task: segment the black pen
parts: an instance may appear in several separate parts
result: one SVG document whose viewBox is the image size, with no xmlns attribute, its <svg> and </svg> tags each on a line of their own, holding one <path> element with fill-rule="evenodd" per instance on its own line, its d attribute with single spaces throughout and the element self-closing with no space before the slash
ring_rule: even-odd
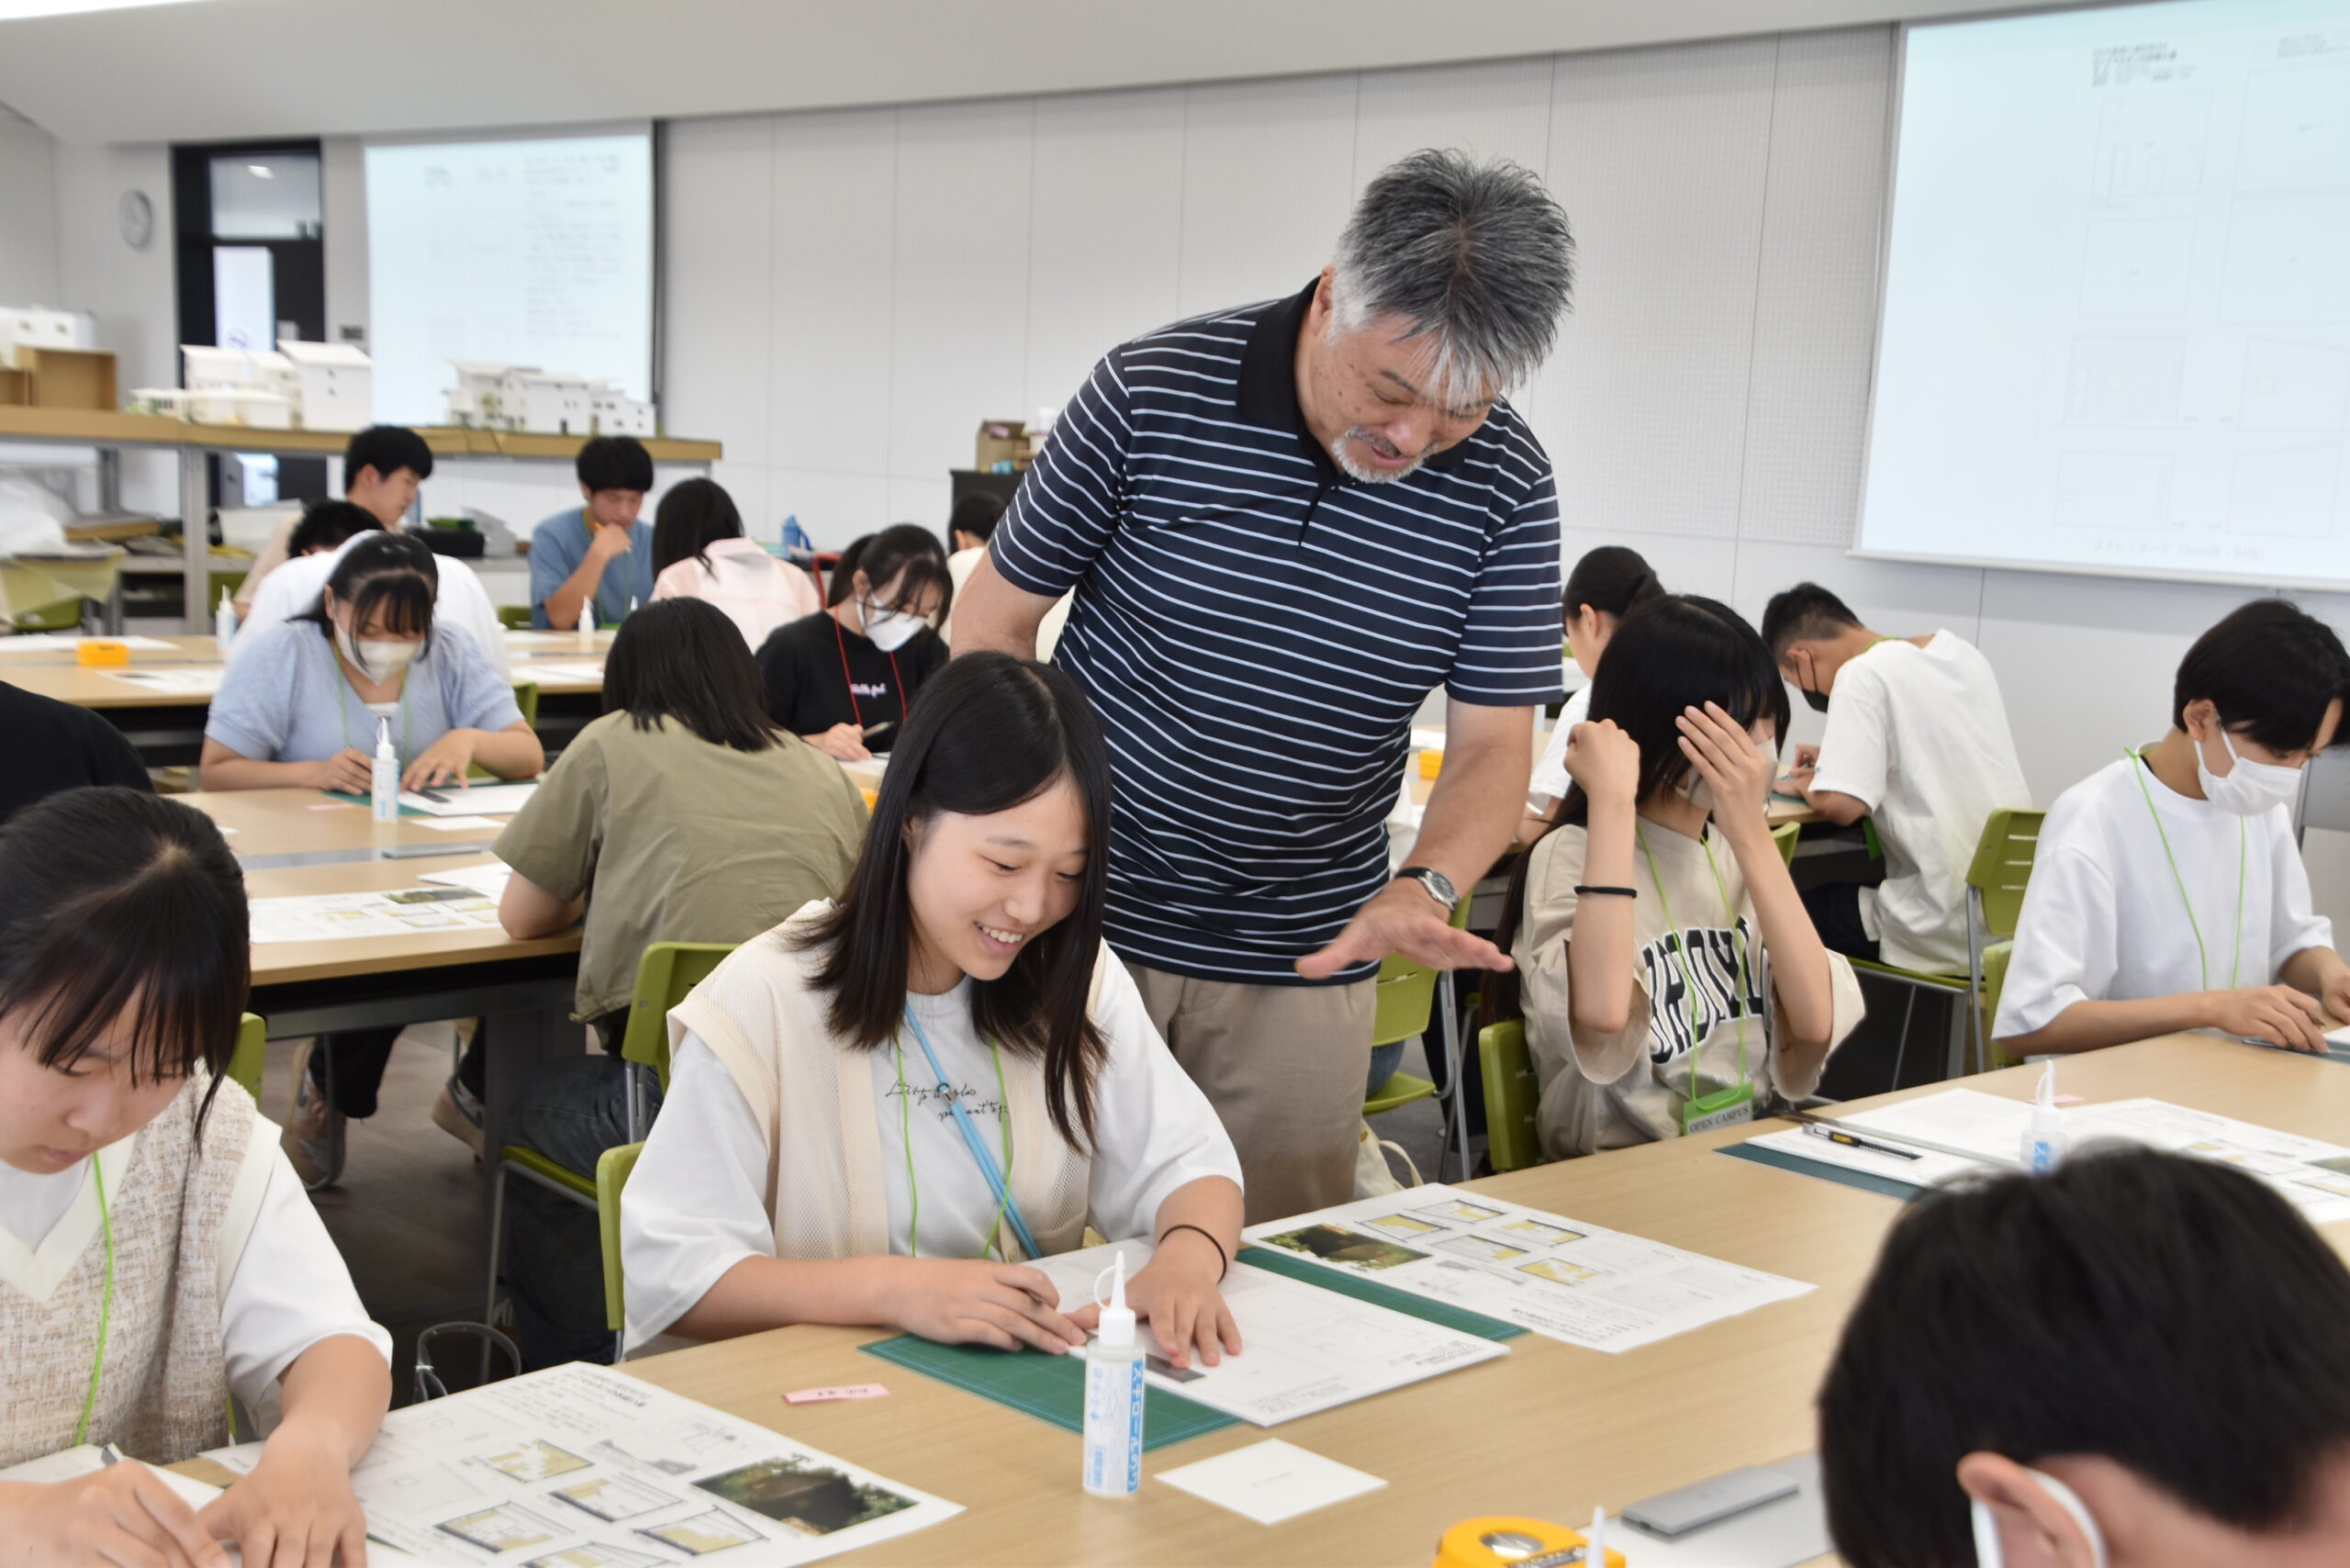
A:
<svg viewBox="0 0 2350 1568">
<path fill-rule="evenodd" d="M 1824 1137 L 1841 1146 L 1914 1161 L 1921 1157 L 1919 1153 L 1863 1138 L 1844 1131 L 1815 1123 L 1806 1123 L 1806 1133 Z"/>
</svg>

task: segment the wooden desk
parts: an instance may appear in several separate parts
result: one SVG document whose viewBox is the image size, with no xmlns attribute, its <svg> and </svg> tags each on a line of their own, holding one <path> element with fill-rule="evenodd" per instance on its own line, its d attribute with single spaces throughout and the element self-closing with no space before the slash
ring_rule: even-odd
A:
<svg viewBox="0 0 2350 1568">
<path fill-rule="evenodd" d="M 1269 1529 L 1147 1479 L 1136 1500 L 1111 1503 L 1086 1498 L 1078 1484 L 1079 1438 L 857 1351 L 873 1331 L 795 1327 L 627 1363 L 627 1372 L 964 1504 L 968 1511 L 946 1525 L 864 1552 L 860 1561 L 1024 1564 L 1427 1564 L 1444 1527 L 1475 1514 L 1528 1514 L 1568 1523 L 1740 1465 L 1776 1461 L 1815 1447 L 1812 1399 L 1845 1316 L 1900 1205 L 1889 1198 L 1715 1154 L 1753 1130 L 1741 1128 L 1491 1178 L 1475 1189 L 1817 1284 L 1813 1293 L 1642 1350 L 1609 1356 L 1526 1335 L 1501 1359 L 1265 1431 L 1239 1425 L 1148 1454 L 1149 1475 L 1274 1436 L 1385 1479 L 1387 1486 L 1363 1499 Z M 2068 1060 L 2065 1088 L 2093 1100 L 2151 1094 L 2312 1137 L 2339 1137 L 2350 1120 L 2350 1072 L 2338 1063 L 2255 1049 L 2204 1036 L 2174 1036 Z M 779 1398 L 785 1390 L 877 1379 L 891 1389 L 887 1400 L 790 1407 Z M 1970 1080 L 1967 1086 L 2024 1100 L 2039 1070 L 2024 1067 Z M 2328 1232 L 2336 1247 L 2350 1251 L 2349 1223 Z M 1936 1084 L 1854 1107 L 1941 1091 Z"/>
<path fill-rule="evenodd" d="M 134 645 L 129 650 L 131 666 L 218 662 L 217 642 L 212 635 L 171 635 L 158 638 L 145 633 L 139 634 L 168 645 L 161 649 Z M 10 671 L 47 667 L 79 667 L 73 648 L 42 644 L 25 638 L 26 646 L 14 646 L 19 639 L 0 636 L 0 679 L 11 679 Z"/>
</svg>

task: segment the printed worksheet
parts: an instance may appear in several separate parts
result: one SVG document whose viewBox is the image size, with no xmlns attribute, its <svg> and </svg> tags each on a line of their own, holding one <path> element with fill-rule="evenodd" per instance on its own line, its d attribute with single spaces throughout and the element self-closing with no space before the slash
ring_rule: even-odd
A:
<svg viewBox="0 0 2350 1568">
<path fill-rule="evenodd" d="M 438 932 L 499 927 L 497 901 L 469 887 L 425 886 L 397 890 L 250 900 L 251 942 L 262 944 L 407 935 L 419 932 Z"/>
<path fill-rule="evenodd" d="M 160 695 L 211 697 L 217 695 L 224 671 L 222 666 L 173 666 L 109 670 L 103 672 L 111 678 L 143 688 Z"/>
<path fill-rule="evenodd" d="M 1243 1337 L 1244 1351 L 1211 1368 L 1198 1361 L 1180 1372 L 1159 1356 L 1147 1320 L 1137 1330 L 1146 1352 L 1146 1381 L 1167 1391 L 1261 1426 L 1270 1426 L 1505 1354 L 1507 1346 L 1237 1262 L 1229 1270 L 1220 1290 Z M 1097 1279 L 1124 1252 L 1129 1281 L 1148 1262 L 1152 1244 L 1137 1239 L 1046 1258 L 1034 1264 L 1059 1285 L 1064 1313 L 1095 1303 Z"/>
<path fill-rule="evenodd" d="M 2116 1139 L 2222 1161 L 2258 1176 L 2292 1203 L 2312 1225 L 2350 1219 L 2350 1149 L 2150 1098 L 2064 1107 L 2068 1151 L 2075 1153 L 2099 1140 Z M 1873 1131 L 1888 1140 L 1879 1148 L 1855 1148 L 1796 1129 L 1760 1136 L 1747 1142 L 1796 1157 L 1928 1186 L 1987 1169 L 2016 1169 L 2031 1111 L 2029 1103 L 1962 1088 L 1838 1118 L 1866 1139 Z M 1908 1149 L 1897 1141 L 1905 1137 L 1922 1139 L 1957 1153 Z"/>
<path fill-rule="evenodd" d="M 486 815 L 508 815 L 521 811 L 537 790 L 536 780 L 519 783 L 469 785 L 455 783 L 440 786 L 430 792 L 403 790 L 399 797 L 400 806 L 435 816 Z"/>
<path fill-rule="evenodd" d="M 394 1411 L 352 1475 L 373 1538 L 431 1562 L 524 1568 L 649 1568 L 714 1555 L 727 1568 L 789 1568 L 910 1533 L 961 1513 L 960 1507 L 606 1367 L 575 1363 Z M 243 1444 L 206 1455 L 243 1474 L 259 1457 L 261 1444 Z"/>
<path fill-rule="evenodd" d="M 559 681 L 601 683 L 604 666 L 599 663 L 586 661 L 560 661 L 535 658 L 514 665 L 514 671 L 518 678 L 542 682 Z"/>
<path fill-rule="evenodd" d="M 1612 1353 L 1628 1350 L 1811 1291 L 1816 1286 L 1436 1183 L 1248 1227 L 1243 1239 L 1254 1245 L 1285 1249 L 1315 1262 L 1517 1325 L 1557 1340 Z"/>
<path fill-rule="evenodd" d="M 495 902 L 500 900 L 511 874 L 510 868 L 500 861 L 487 864 L 421 875 L 419 880 L 444 887 L 469 890 Z"/>
</svg>

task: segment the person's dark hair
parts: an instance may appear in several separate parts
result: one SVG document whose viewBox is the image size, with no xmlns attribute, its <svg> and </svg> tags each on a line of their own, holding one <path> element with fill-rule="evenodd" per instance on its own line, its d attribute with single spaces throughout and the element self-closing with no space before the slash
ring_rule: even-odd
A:
<svg viewBox="0 0 2350 1568">
<path fill-rule="evenodd" d="M 1839 597 L 1815 582 L 1805 581 L 1773 596 L 1766 605 L 1760 632 L 1774 661 L 1784 659 L 1794 642 L 1826 640 L 1862 624 L 1857 616 Z"/>
<path fill-rule="evenodd" d="M 1570 622 L 1584 605 L 1620 620 L 1639 605 L 1662 595 L 1664 590 L 1651 567 L 1635 550 L 1610 544 L 1591 550 L 1580 558 L 1567 578 L 1562 597 L 1562 613 Z"/>
<path fill-rule="evenodd" d="M 596 436 L 583 444 L 576 460 L 576 479 L 592 492 L 610 490 L 650 491 L 655 486 L 654 462 L 641 442 L 631 436 Z"/>
<path fill-rule="evenodd" d="M 349 501 L 329 499 L 310 503 L 288 536 L 287 553 L 290 559 L 319 549 L 333 549 L 358 533 L 384 531 L 381 520 L 365 509 Z"/>
<path fill-rule="evenodd" d="M 2117 1462 L 2194 1511 L 2242 1530 L 2276 1533 L 2311 1518 L 2321 1472 L 2350 1450 L 2350 1339 L 2332 1328 L 2350 1319 L 2350 1271 L 2284 1199 L 2255 1178 L 2220 1164 L 2138 1148 L 2108 1148 L 2077 1155 L 2046 1176 L 2000 1175 L 1929 1191 L 1898 1219 L 1850 1317 L 1818 1396 L 1819 1450 L 1830 1535 L 1851 1568 L 1973 1568 L 1968 1502 L 1953 1473 L 1965 1453 L 1989 1450 L 2028 1466 L 2049 1455 L 2098 1455 Z"/>
<path fill-rule="evenodd" d="M 403 468 L 413 470 L 420 481 L 430 477 L 434 468 L 433 455 L 425 440 L 411 429 L 380 424 L 356 432 L 346 446 L 343 469 L 345 488 L 364 466 L 374 468 L 381 478 L 387 478 Z"/>
<path fill-rule="evenodd" d="M 1006 811 L 1035 798 L 1064 777 L 1073 781 L 1086 814 L 1089 853 L 1077 902 L 1068 918 L 1027 940 L 1002 978 L 975 984 L 972 1011 L 978 1031 L 1016 1055 L 1042 1061 L 1051 1122 L 1071 1146 L 1089 1148 L 1095 1121 L 1094 1084 L 1108 1047 L 1089 1013 L 1089 997 L 1101 942 L 1107 879 L 1112 783 L 1107 745 L 1092 709 L 1069 677 L 1044 664 L 986 651 L 956 658 L 922 688 L 893 749 L 847 893 L 803 944 L 822 955 L 811 983 L 829 997 L 828 1020 L 834 1032 L 859 1048 L 877 1048 L 901 1025 L 915 925 L 906 890 L 912 855 L 907 828 L 946 812 L 976 816 Z"/>
<path fill-rule="evenodd" d="M 708 567 L 707 546 L 715 541 L 744 536 L 744 524 L 734 501 L 723 487 L 704 476 L 682 480 L 665 494 L 656 510 L 652 553 L 652 570 L 655 577 L 679 560 L 692 558 Z"/>
<path fill-rule="evenodd" d="M 704 599 L 682 597 L 654 600 L 623 620 L 606 658 L 602 689 L 605 712 L 626 711 L 637 730 L 651 730 L 664 718 L 673 720 L 708 744 L 746 752 L 761 752 L 779 743 L 780 733 L 764 712 L 760 675 L 739 629 L 724 612 Z"/>
<path fill-rule="evenodd" d="M 946 553 L 938 537 L 920 525 L 906 523 L 887 527 L 865 541 L 853 564 L 845 554 L 839 575 L 853 580 L 856 572 L 863 572 L 877 597 L 903 574 L 893 598 L 880 607 L 886 610 L 912 610 L 918 606 L 922 588 L 934 586 L 942 597 L 934 610 L 943 618 L 951 608 L 953 587 Z"/>
<path fill-rule="evenodd" d="M 2244 604 L 2207 631 L 2192 645 L 2178 666 L 2174 687 L 2173 726 L 2184 730 L 2186 707 L 2197 700 L 2210 699 L 2227 730 L 2278 753 L 2299 751 L 2313 746 L 2331 701 L 2350 696 L 2350 655 L 2333 628 L 2284 599 L 2268 597 Z M 2336 745 L 2350 740 L 2350 722 L 2337 727 Z"/>
<path fill-rule="evenodd" d="M 1717 702 L 1744 730 L 1767 718 L 1783 744 L 1789 731 L 1790 709 L 1785 684 L 1756 631 L 1729 605 L 1695 595 L 1659 595 L 1624 617 L 1591 684 L 1590 722 L 1612 721 L 1637 745 L 1641 761 L 1635 800 L 1642 802 L 1682 782 L 1694 767 L 1681 750 L 1677 720 L 1686 709 Z M 1494 943 L 1507 953 L 1523 918 L 1526 877 L 1534 854 L 1531 848 L 1516 864 L 1497 924 Z M 1484 977 L 1482 1024 L 1522 1016 L 1515 970 Z M 1579 785 L 1572 785 L 1545 836 L 1563 825 L 1588 826 L 1589 801 Z"/>
<path fill-rule="evenodd" d="M 825 609 L 832 609 L 850 597 L 856 574 L 865 551 L 876 536 L 871 533 L 855 539 L 840 552 L 826 582 Z"/>
<path fill-rule="evenodd" d="M 984 543 L 990 540 L 1005 509 L 1002 498 L 991 493 L 973 491 L 955 501 L 950 514 L 947 535 L 950 545 L 956 533 L 967 534 Z"/>
<path fill-rule="evenodd" d="M 423 542 L 408 534 L 381 532 L 357 540 L 336 564 L 325 586 L 338 601 L 352 606 L 354 629 L 375 621 L 393 634 L 423 633 L 429 645 L 432 630 L 438 577 L 436 558 Z M 321 635 L 332 637 L 333 626 L 323 591 L 306 612 L 291 619 L 319 624 Z"/>
<path fill-rule="evenodd" d="M 0 1014 L 17 1014 L 21 1039 L 44 1068 L 70 1069 L 126 1015 L 130 1032 L 129 1069 L 135 1083 L 186 1077 L 201 1063 L 213 1072 L 215 1093 L 236 1043 L 250 982 L 248 902 L 239 864 L 209 817 L 180 802 L 126 787 L 94 787 L 61 791 L 23 809 L 0 829 Z"/>
</svg>

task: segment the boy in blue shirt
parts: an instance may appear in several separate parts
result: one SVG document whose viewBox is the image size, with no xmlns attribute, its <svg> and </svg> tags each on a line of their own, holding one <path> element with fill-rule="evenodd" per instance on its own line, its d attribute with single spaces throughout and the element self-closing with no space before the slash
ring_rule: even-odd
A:
<svg viewBox="0 0 2350 1568">
<path fill-rule="evenodd" d="M 589 623 L 615 623 L 625 616 L 632 603 L 650 601 L 653 586 L 653 526 L 638 520 L 645 496 L 654 486 L 654 465 L 643 443 L 630 436 L 591 438 L 582 448 L 575 464 L 584 504 L 543 520 L 533 531 L 530 552 L 532 626 L 543 630 L 570 630 L 580 624 L 583 613 L 593 618 Z"/>
</svg>

